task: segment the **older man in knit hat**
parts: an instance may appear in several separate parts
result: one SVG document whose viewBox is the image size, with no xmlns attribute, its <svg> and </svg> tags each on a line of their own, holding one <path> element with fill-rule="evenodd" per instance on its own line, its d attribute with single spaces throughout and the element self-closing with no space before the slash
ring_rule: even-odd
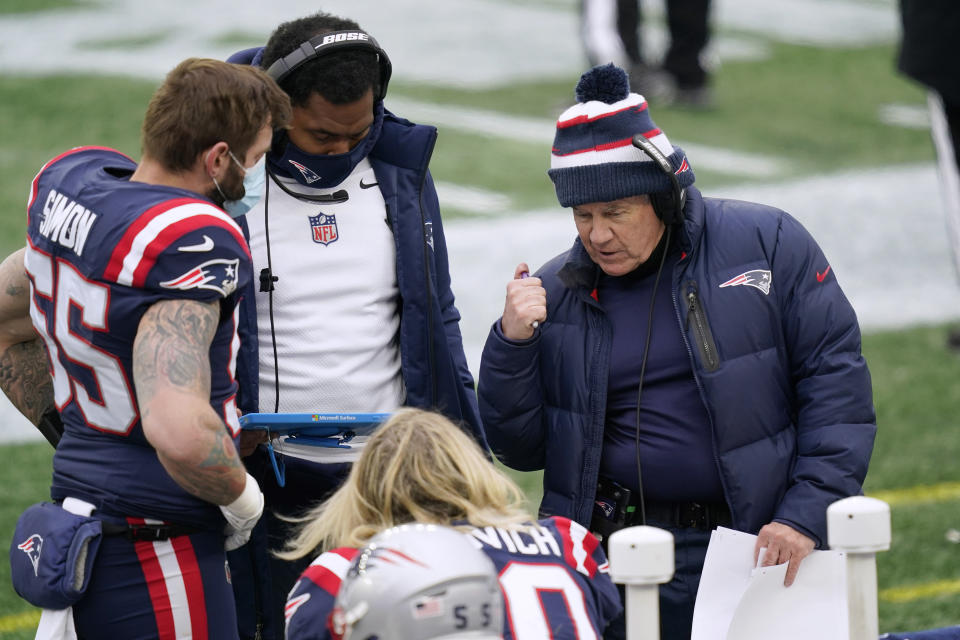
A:
<svg viewBox="0 0 960 640">
<path fill-rule="evenodd" d="M 859 324 L 826 257 L 806 230 L 790 214 L 764 205 L 704 197 L 693 185 L 695 175 L 684 153 L 653 123 L 644 97 L 630 92 L 626 73 L 610 64 L 585 72 L 576 88 L 577 102 L 559 117 L 549 172 L 561 206 L 572 208 L 578 239 L 528 278 L 528 265 L 520 263 L 508 285 L 503 316 L 493 324 L 483 352 L 478 388 L 482 418 L 492 450 L 505 465 L 522 471 L 544 470 L 541 515 L 569 516 L 604 538 L 621 527 L 645 523 L 672 531 L 676 542 L 676 577 L 661 589 L 662 638 L 689 638 L 694 603 L 711 529 L 721 525 L 758 535 L 757 552 L 766 547 L 763 565 L 789 563 L 785 584 L 792 584 L 804 556 L 827 543 L 825 510 L 834 500 L 861 493 L 876 430 L 869 371 L 861 355 Z M 608 630 L 608 638 L 624 633 L 622 628 Z"/>
</svg>

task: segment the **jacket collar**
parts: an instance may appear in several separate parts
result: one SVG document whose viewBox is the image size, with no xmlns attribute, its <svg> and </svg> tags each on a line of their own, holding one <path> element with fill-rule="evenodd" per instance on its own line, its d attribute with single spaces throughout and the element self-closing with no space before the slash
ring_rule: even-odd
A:
<svg viewBox="0 0 960 640">
<path fill-rule="evenodd" d="M 693 186 L 687 188 L 686 201 L 684 208 L 684 220 L 680 236 L 681 248 L 687 255 L 692 254 L 700 242 L 704 224 L 704 201 L 701 192 Z"/>
<path fill-rule="evenodd" d="M 432 155 L 438 131 L 434 126 L 415 124 L 385 109 L 383 128 L 376 144 L 368 156 L 398 167 L 420 171 L 425 171 Z"/>
<path fill-rule="evenodd" d="M 600 272 L 599 268 L 588 255 L 579 237 L 577 237 L 567 254 L 566 258 L 558 271 L 557 275 L 565 287 L 572 290 L 583 289 L 590 291 L 595 288 Z"/>
</svg>

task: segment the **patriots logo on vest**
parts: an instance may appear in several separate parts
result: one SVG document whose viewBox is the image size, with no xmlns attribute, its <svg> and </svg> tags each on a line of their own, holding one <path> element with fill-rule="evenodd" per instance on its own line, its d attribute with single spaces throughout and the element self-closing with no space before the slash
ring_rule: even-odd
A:
<svg viewBox="0 0 960 640">
<path fill-rule="evenodd" d="M 35 577 L 38 573 L 38 566 L 43 542 L 43 538 L 38 534 L 33 534 L 16 547 L 26 553 L 31 562 L 34 569 Z"/>
<path fill-rule="evenodd" d="M 308 216 L 312 232 L 312 238 L 315 243 L 327 245 L 338 240 L 339 236 L 335 215 L 325 214 L 321 212 L 316 216 Z"/>
<path fill-rule="evenodd" d="M 758 289 L 768 296 L 772 280 L 772 271 L 758 269 L 745 272 L 719 285 L 720 288 L 744 285 L 753 287 Z"/>
<path fill-rule="evenodd" d="M 175 278 L 159 283 L 161 287 L 179 290 L 186 290 L 195 288 L 215 290 L 223 297 L 229 296 L 235 290 L 237 285 L 238 259 L 213 259 L 200 264 L 189 271 Z"/>
<path fill-rule="evenodd" d="M 293 160 L 288 160 L 288 162 L 300 171 L 308 185 L 321 179 L 321 177 L 312 170 L 304 165 Z"/>
</svg>

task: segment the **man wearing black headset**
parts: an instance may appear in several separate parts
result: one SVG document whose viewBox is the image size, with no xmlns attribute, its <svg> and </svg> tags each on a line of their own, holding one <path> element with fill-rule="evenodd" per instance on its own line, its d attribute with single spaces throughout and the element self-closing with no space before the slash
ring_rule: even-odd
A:
<svg viewBox="0 0 960 640">
<path fill-rule="evenodd" d="M 504 313 L 492 327 L 482 356 L 478 390 L 481 414 L 492 450 L 507 466 L 526 471 L 544 469 L 541 514 L 573 518 L 604 538 L 621 527 L 648 524 L 670 530 L 676 543 L 674 579 L 660 590 L 661 638 L 690 638 L 694 601 L 712 528 L 725 526 L 758 535 L 755 553 L 766 547 L 763 565 L 789 563 L 785 584 L 792 584 L 802 558 L 826 542 L 826 507 L 835 500 L 860 493 L 876 430 L 869 373 L 861 354 L 857 320 L 820 248 L 799 223 L 785 212 L 762 205 L 701 197 L 685 154 L 654 125 L 643 97 L 630 92 L 625 71 L 608 64 L 585 72 L 577 87 L 578 102 L 559 117 L 549 173 L 562 206 L 571 207 L 579 237 L 571 249 L 548 262 L 533 277 L 524 277 L 528 265 L 520 264 L 507 288 Z M 623 637 L 622 621 L 609 627 L 607 637 Z"/>
<path fill-rule="evenodd" d="M 258 287 L 249 289 L 241 322 L 248 332 L 239 354 L 240 410 L 248 412 L 390 412 L 402 405 L 439 410 L 464 428 L 486 449 L 478 413 L 473 379 L 467 367 L 451 284 L 438 200 L 428 165 L 438 132 L 432 127 L 412 124 L 383 108 L 392 65 L 383 49 L 353 21 L 322 13 L 280 24 L 264 47 L 238 53 L 230 61 L 262 66 L 290 96 L 294 115 L 289 130 L 277 132 L 268 158 L 264 199 L 238 222 L 248 231 Z M 265 547 L 279 548 L 287 536 L 287 525 L 272 514 L 296 515 L 337 487 L 359 454 L 356 437 L 344 447 L 324 448 L 285 443 L 276 447 L 285 465 L 286 486 L 279 487 L 263 446 L 247 459 L 248 469 L 262 481 L 267 502 L 267 544 L 256 537 L 245 554 L 231 556 L 234 584 L 240 604 L 241 636 L 253 636 L 259 624 L 262 638 L 281 637 L 284 600 L 303 567 L 271 558 L 267 572 Z"/>
</svg>

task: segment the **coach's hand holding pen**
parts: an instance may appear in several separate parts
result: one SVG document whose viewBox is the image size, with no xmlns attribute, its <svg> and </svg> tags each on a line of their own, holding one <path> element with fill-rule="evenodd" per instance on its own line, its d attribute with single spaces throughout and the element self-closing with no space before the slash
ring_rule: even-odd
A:
<svg viewBox="0 0 960 640">
<path fill-rule="evenodd" d="M 506 339 L 518 341 L 526 340 L 532 337 L 536 328 L 546 320 L 546 293 L 539 278 L 529 276 L 529 266 L 525 263 L 520 263 L 515 270 L 514 279 L 507 284 L 507 291 L 504 311 L 501 321 L 501 331 Z"/>
</svg>

